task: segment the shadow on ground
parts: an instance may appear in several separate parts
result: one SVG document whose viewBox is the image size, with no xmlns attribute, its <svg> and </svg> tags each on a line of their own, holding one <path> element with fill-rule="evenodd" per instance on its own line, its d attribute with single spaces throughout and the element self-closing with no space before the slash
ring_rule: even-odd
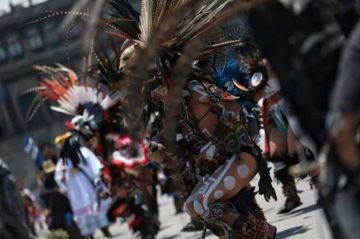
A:
<svg viewBox="0 0 360 239">
<path fill-rule="evenodd" d="M 161 226 L 160 231 L 167 229 L 171 227 L 171 225 L 164 225 L 166 226 Z"/>
<path fill-rule="evenodd" d="M 293 215 L 296 214 L 298 215 L 307 213 L 317 210 L 321 208 L 318 204 L 314 204 L 303 208 L 298 209 L 291 212 L 289 213 Z"/>
<path fill-rule="evenodd" d="M 289 238 L 291 236 L 302 234 L 310 230 L 310 228 L 308 227 L 300 226 L 296 226 L 277 233 L 276 239 L 282 239 Z"/>
<path fill-rule="evenodd" d="M 161 239 L 175 239 L 179 237 L 181 235 L 179 234 L 173 234 L 175 235 L 166 236 Z"/>
<path fill-rule="evenodd" d="M 276 220 L 270 221 L 271 224 L 273 224 L 284 221 L 292 217 L 295 217 L 300 215 L 309 213 L 315 211 L 319 209 L 321 209 L 321 207 L 316 204 L 313 204 L 306 207 L 303 207 L 299 209 L 292 211 L 288 213 L 279 215 L 278 219 Z"/>
</svg>

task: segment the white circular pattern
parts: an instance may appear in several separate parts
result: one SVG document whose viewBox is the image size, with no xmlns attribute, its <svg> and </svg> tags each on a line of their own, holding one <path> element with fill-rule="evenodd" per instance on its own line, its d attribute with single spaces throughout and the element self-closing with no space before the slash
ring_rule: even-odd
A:
<svg viewBox="0 0 360 239">
<path fill-rule="evenodd" d="M 249 173 L 249 169 L 247 165 L 240 165 L 239 167 L 238 165 L 237 171 L 240 178 L 245 178 L 247 177 Z"/>
<path fill-rule="evenodd" d="M 224 181 L 224 185 L 227 190 L 231 190 L 235 188 L 235 178 L 232 176 L 228 176 L 226 177 L 225 177 Z"/>
<path fill-rule="evenodd" d="M 251 83 L 253 87 L 259 86 L 263 80 L 263 76 L 262 73 L 258 72 L 256 72 L 256 74 L 255 72 L 251 78 Z"/>
<path fill-rule="evenodd" d="M 218 190 L 214 192 L 214 198 L 218 200 L 219 199 L 220 199 L 224 196 L 224 192 L 222 190 Z"/>
<path fill-rule="evenodd" d="M 204 209 L 200 202 L 197 200 L 195 200 L 193 204 L 194 208 L 194 210 L 198 215 L 202 215 L 204 213 Z"/>
</svg>

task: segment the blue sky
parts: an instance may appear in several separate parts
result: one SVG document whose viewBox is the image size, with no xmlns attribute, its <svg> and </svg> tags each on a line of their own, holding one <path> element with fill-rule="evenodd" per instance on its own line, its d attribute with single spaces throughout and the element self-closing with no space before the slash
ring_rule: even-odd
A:
<svg viewBox="0 0 360 239">
<path fill-rule="evenodd" d="M 10 1 L 15 4 L 23 3 L 27 3 L 26 4 L 30 1 L 26 0 L 0 0 L 0 11 L 6 10 L 7 12 L 9 9 L 9 3 Z M 46 0 L 32 0 L 34 4 L 35 3 L 44 1 Z"/>
</svg>

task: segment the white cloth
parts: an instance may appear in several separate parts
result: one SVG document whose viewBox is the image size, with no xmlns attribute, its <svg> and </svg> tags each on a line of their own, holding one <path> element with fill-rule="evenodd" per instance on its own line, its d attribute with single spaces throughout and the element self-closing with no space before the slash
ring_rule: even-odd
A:
<svg viewBox="0 0 360 239">
<path fill-rule="evenodd" d="M 83 236 L 92 235 L 96 229 L 107 226 L 109 223 L 106 216 L 107 211 L 111 204 L 111 200 L 99 200 L 98 195 L 96 191 L 95 184 L 100 174 L 102 167 L 102 165 L 94 153 L 86 147 L 81 147 L 80 151 L 84 159 L 80 162 L 78 166 L 81 170 L 76 168 L 75 169 L 70 159 L 60 159 L 56 166 L 55 179 L 60 188 L 67 193 L 74 214 L 74 218 L 78 225 Z"/>
<path fill-rule="evenodd" d="M 265 88 L 265 98 L 267 98 L 280 91 L 281 89 L 280 85 L 277 79 L 269 79 Z"/>
</svg>

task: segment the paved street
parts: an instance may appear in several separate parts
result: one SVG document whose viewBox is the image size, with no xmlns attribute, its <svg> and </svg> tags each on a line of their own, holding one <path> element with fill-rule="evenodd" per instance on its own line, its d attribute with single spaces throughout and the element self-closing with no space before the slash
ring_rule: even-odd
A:
<svg viewBox="0 0 360 239">
<path fill-rule="evenodd" d="M 269 221 L 276 226 L 278 230 L 277 239 L 291 238 L 292 239 L 332 239 L 329 233 L 328 225 L 326 224 L 322 210 L 316 205 L 317 196 L 315 190 L 311 190 L 309 184 L 308 180 L 304 180 L 298 183 L 298 188 L 303 205 L 292 212 L 281 216 L 276 214 L 278 208 L 282 206 L 284 199 L 281 193 L 280 185 L 276 185 L 277 194 L 279 198 L 277 202 L 273 201 L 266 203 L 262 198 L 258 197 L 258 201 L 263 208 Z M 189 220 L 186 214 L 175 215 L 175 210 L 172 203 L 172 199 L 168 197 L 161 197 L 160 204 L 161 211 L 160 216 L 162 224 L 162 229 L 158 236 L 159 239 L 201 239 L 201 233 L 181 233 L 180 230 Z M 115 238 L 128 239 L 137 238 L 130 233 L 125 224 L 115 224 L 110 229 L 115 236 Z M 209 233 L 206 238 L 210 239 L 217 238 Z"/>
</svg>

